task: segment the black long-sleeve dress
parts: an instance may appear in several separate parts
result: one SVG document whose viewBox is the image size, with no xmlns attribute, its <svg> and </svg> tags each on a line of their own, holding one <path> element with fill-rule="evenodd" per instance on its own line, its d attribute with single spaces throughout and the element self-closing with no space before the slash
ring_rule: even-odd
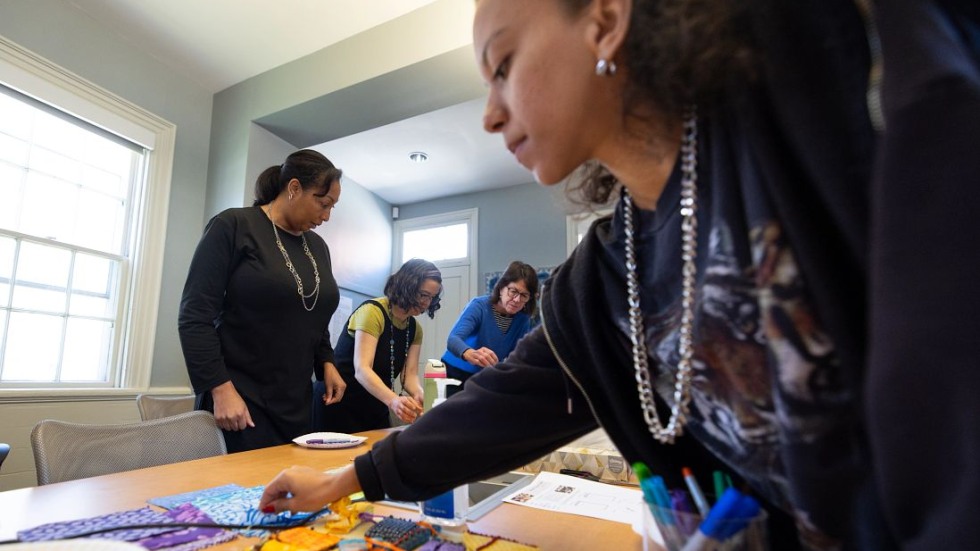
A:
<svg viewBox="0 0 980 551">
<path fill-rule="evenodd" d="M 307 311 L 297 292 L 297 286 L 277 245 L 270 220 L 259 207 L 228 209 L 211 219 L 194 254 L 181 300 L 178 324 L 180 339 L 189 375 L 201 409 L 213 410 L 210 390 L 230 379 L 246 403 L 257 427 L 240 431 L 225 431 L 229 451 L 240 451 L 282 444 L 310 430 L 313 367 L 334 359 L 327 326 L 339 302 L 339 291 L 333 275 L 329 250 L 321 237 L 313 232 L 305 232 L 305 238 L 316 261 L 321 282 L 319 296 L 311 311 Z M 313 267 L 303 250 L 303 238 L 279 230 L 280 239 L 304 285 L 304 293 L 309 294 L 315 287 Z M 308 298 L 305 305 L 313 306 L 313 298 Z"/>
</svg>

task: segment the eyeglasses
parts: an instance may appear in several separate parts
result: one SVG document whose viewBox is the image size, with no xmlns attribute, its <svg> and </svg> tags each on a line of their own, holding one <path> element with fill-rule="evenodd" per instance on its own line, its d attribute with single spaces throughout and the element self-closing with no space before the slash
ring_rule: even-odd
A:
<svg viewBox="0 0 980 551">
<path fill-rule="evenodd" d="M 523 292 L 512 286 L 508 286 L 504 289 L 510 299 L 518 299 L 522 302 L 527 302 L 530 298 L 530 294 L 526 292 Z"/>
<path fill-rule="evenodd" d="M 429 294 L 426 292 L 419 292 L 417 295 L 417 300 L 421 303 L 430 303 L 435 300 L 438 296 Z"/>
</svg>

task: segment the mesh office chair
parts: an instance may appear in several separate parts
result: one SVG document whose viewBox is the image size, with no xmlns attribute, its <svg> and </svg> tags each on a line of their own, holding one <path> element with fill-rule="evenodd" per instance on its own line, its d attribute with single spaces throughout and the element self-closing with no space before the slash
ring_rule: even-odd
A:
<svg viewBox="0 0 980 551">
<path fill-rule="evenodd" d="M 156 396 L 143 394 L 139 394 L 136 399 L 139 412 L 142 420 L 147 421 L 175 415 L 182 413 L 194 411 L 195 396 Z"/>
<path fill-rule="evenodd" d="M 0 443 L 0 467 L 8 455 L 10 450 L 10 446 L 5 443 Z"/>
<path fill-rule="evenodd" d="M 129 424 L 97 425 L 80 424 L 53 420 L 42 420 L 32 429 L 31 438 L 37 474 L 38 485 L 42 485 L 200 458 L 227 454 L 224 438 L 211 413 L 204 411 L 195 411 L 161 419 Z"/>
</svg>

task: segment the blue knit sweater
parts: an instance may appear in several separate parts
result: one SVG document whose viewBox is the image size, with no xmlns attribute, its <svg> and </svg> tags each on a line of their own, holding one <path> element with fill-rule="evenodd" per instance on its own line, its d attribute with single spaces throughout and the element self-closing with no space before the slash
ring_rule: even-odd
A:
<svg viewBox="0 0 980 551">
<path fill-rule="evenodd" d="M 487 347 L 494 351 L 500 361 L 504 360 L 514 349 L 517 343 L 531 328 L 531 317 L 522 311 L 515 315 L 506 333 L 502 333 L 495 321 L 489 294 L 472 300 L 463 311 L 450 333 L 447 344 L 447 350 L 442 357 L 443 362 L 470 373 L 476 373 L 480 368 L 462 359 L 462 354 L 469 348 Z"/>
</svg>

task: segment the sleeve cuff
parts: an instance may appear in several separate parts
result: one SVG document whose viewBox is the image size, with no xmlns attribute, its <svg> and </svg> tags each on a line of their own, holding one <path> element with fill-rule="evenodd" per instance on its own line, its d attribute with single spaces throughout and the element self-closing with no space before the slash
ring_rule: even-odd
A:
<svg viewBox="0 0 980 551">
<path fill-rule="evenodd" d="M 369 501 L 378 501 L 385 498 L 385 493 L 382 488 L 373 463 L 372 452 L 370 452 L 360 455 L 354 459 L 354 465 L 357 478 L 365 497 Z"/>
</svg>

